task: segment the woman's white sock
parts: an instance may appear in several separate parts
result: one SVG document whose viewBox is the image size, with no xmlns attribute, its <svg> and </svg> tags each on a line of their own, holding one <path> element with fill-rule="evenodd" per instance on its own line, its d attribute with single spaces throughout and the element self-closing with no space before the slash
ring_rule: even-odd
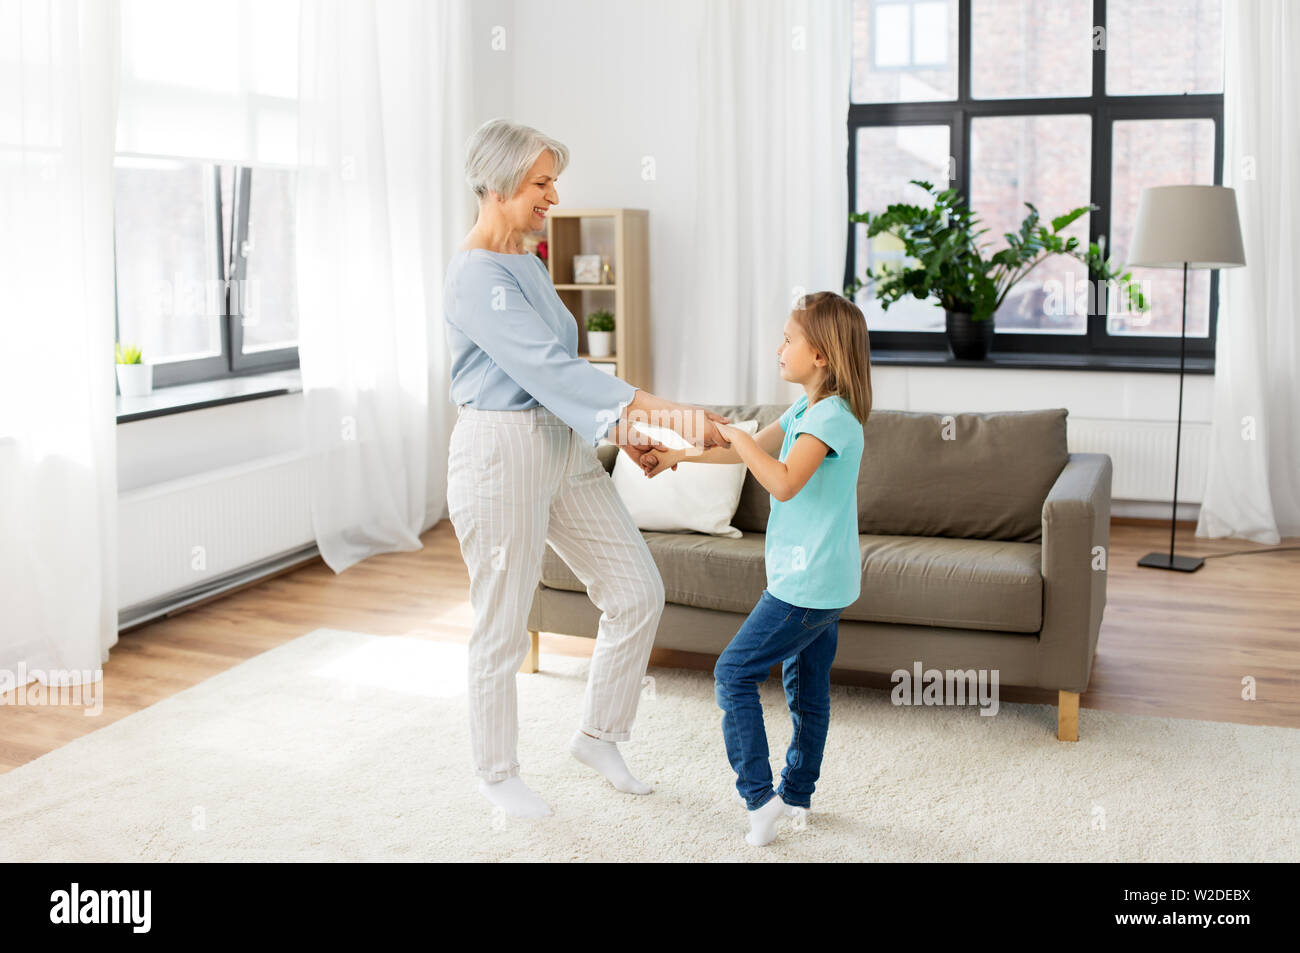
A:
<svg viewBox="0 0 1300 953">
<path fill-rule="evenodd" d="M 623 760 L 616 743 L 591 737 L 579 729 L 573 737 L 569 745 L 569 751 L 576 759 L 597 771 L 609 781 L 618 790 L 626 793 L 645 795 L 652 792 L 652 788 L 632 775 Z"/>
<path fill-rule="evenodd" d="M 480 790 L 494 806 L 510 816 L 524 818 L 535 818 L 548 816 L 552 813 L 545 801 L 532 791 L 517 774 L 497 782 L 480 781 Z"/>
</svg>

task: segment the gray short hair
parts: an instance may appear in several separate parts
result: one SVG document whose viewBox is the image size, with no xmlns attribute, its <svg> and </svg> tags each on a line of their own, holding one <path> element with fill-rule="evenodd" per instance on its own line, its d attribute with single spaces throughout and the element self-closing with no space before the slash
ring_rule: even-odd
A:
<svg viewBox="0 0 1300 953">
<path fill-rule="evenodd" d="M 512 197 L 529 169 L 543 150 L 551 150 L 555 160 L 557 178 L 568 164 L 569 152 L 565 145 L 531 127 L 504 119 L 492 119 L 480 126 L 471 137 L 467 149 L 465 168 L 466 181 L 480 200 L 491 190 L 506 198 Z"/>
</svg>

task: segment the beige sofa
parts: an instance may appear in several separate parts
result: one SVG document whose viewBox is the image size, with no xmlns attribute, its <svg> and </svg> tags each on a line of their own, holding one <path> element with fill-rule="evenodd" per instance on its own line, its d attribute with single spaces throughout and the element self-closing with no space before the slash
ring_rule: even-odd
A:
<svg viewBox="0 0 1300 953">
<path fill-rule="evenodd" d="M 836 668 L 887 674 L 900 670 L 998 670 L 1000 685 L 1033 686 L 1058 691 L 1058 739 L 1077 740 L 1078 695 L 1088 687 L 1105 601 L 1112 465 L 1105 454 L 1069 454 L 1064 408 L 1038 411 L 944 415 L 874 409 L 866 425 L 858 491 L 862 575 L 861 596 L 841 616 Z M 744 534 L 737 539 L 690 533 L 643 532 L 665 585 L 665 605 L 655 646 L 717 655 L 727 645 L 765 588 L 764 533 L 771 499 L 748 472 L 733 525 Z M 526 668 L 536 669 L 538 631 L 595 637 L 600 614 L 571 570 L 548 545 L 527 624 L 534 643 Z M 736 420 L 757 419 L 760 428 L 780 416 L 784 404 L 709 407 Z M 610 471 L 618 450 L 603 444 L 597 453 Z"/>
</svg>

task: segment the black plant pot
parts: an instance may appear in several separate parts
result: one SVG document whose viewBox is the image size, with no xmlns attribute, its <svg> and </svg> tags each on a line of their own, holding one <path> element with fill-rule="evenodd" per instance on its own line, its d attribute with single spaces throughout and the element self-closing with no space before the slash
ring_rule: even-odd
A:
<svg viewBox="0 0 1300 953">
<path fill-rule="evenodd" d="M 946 338 L 953 357 L 962 360 L 984 360 L 993 344 L 994 320 L 992 316 L 978 321 L 973 320 L 971 314 L 946 310 Z"/>
</svg>

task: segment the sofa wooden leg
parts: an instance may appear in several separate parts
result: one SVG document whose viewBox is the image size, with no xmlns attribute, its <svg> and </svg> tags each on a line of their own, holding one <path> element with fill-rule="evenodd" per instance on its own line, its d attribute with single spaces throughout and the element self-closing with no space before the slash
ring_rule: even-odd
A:
<svg viewBox="0 0 1300 953">
<path fill-rule="evenodd" d="M 1077 742 L 1078 737 L 1079 692 L 1058 691 L 1058 740 Z"/>
<path fill-rule="evenodd" d="M 539 631 L 529 630 L 530 646 L 527 654 L 521 667 L 520 672 L 526 674 L 531 674 L 539 671 Z"/>
</svg>

